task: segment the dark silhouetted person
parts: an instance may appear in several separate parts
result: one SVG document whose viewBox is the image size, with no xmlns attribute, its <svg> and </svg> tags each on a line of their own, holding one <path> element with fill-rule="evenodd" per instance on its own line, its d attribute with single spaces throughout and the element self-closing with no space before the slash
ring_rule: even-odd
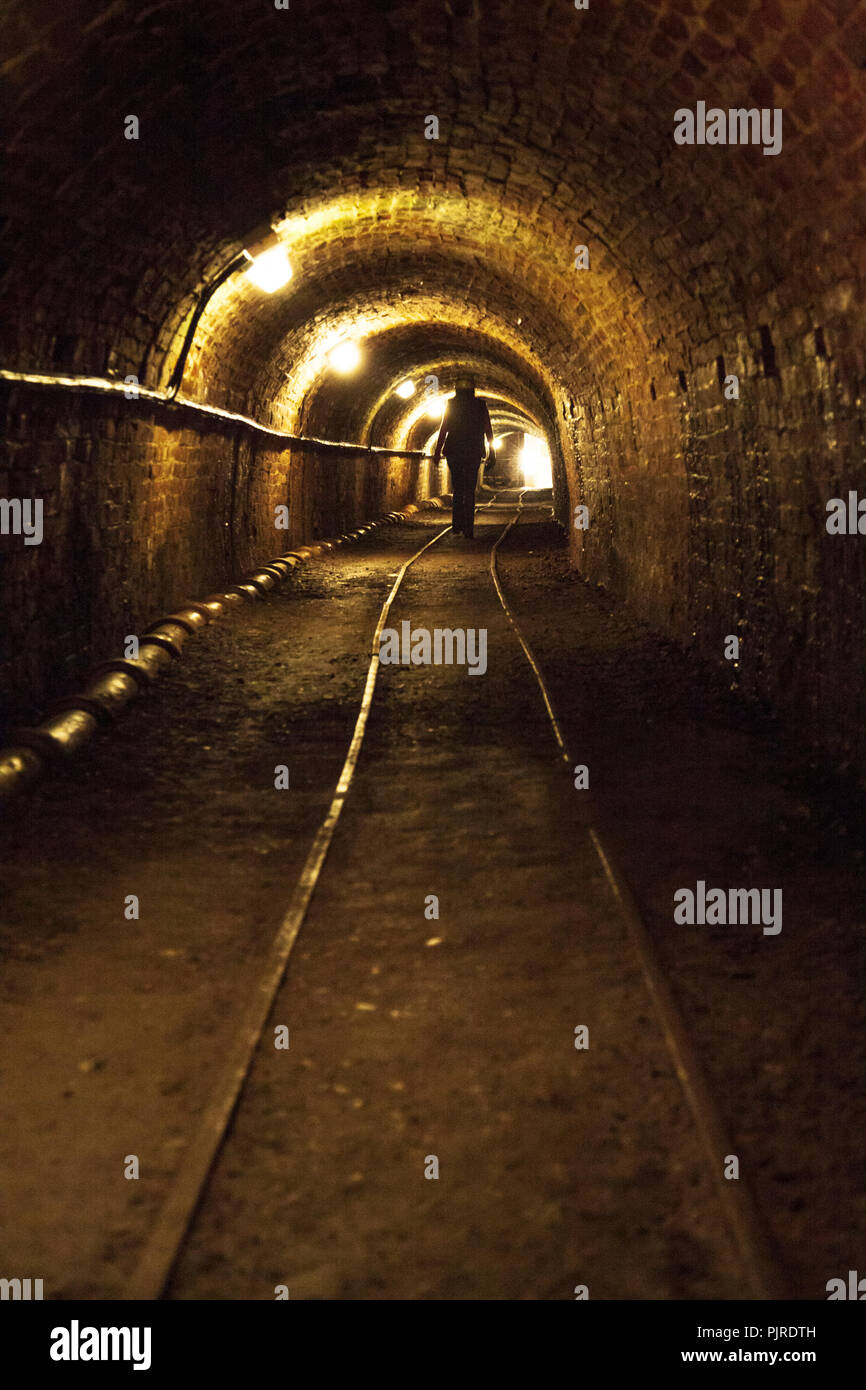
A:
<svg viewBox="0 0 866 1390">
<path fill-rule="evenodd" d="M 471 378 L 461 378 L 456 382 L 455 395 L 447 402 L 434 454 L 434 464 L 438 463 L 444 451 L 451 477 L 453 498 L 453 532 L 473 538 L 475 500 L 478 472 L 485 455 L 485 442 L 489 447 L 486 455 L 495 467 L 495 457 L 492 428 L 487 406 L 476 397 L 474 384 Z"/>
</svg>

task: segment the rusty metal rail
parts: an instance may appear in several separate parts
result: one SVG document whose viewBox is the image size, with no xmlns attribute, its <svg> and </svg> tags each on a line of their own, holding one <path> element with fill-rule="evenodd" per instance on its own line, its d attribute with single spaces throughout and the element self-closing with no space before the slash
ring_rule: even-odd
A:
<svg viewBox="0 0 866 1390">
<path fill-rule="evenodd" d="M 165 1293 L 178 1259 L 194 1223 L 213 1166 L 225 1140 L 277 992 L 321 874 L 341 814 L 355 774 L 376 687 L 379 668 L 379 639 L 394 601 L 408 570 L 451 529 L 449 524 L 436 534 L 402 563 L 380 611 L 372 639 L 364 689 L 350 744 L 327 814 L 316 833 L 242 1023 L 230 1047 L 228 1057 L 204 1115 L 185 1154 L 181 1168 L 134 1271 L 127 1296 L 132 1301 L 160 1299 Z M 497 494 L 479 509 L 493 506 Z M 414 505 L 405 512 L 414 514 L 419 508 Z M 441 498 L 432 501 L 442 507 Z"/>
<path fill-rule="evenodd" d="M 162 1297 L 192 1225 L 214 1163 L 222 1147 L 276 995 L 320 877 L 358 763 L 379 673 L 379 638 L 405 574 L 418 559 L 451 529 L 447 525 L 417 550 L 401 566 L 380 611 L 372 641 L 364 689 L 350 744 L 327 814 L 316 833 L 266 961 L 265 967 L 231 1047 L 213 1096 L 186 1153 L 179 1173 L 133 1274 L 127 1297 L 132 1300 L 154 1300 Z"/>
<path fill-rule="evenodd" d="M 735 1151 L 710 1084 L 631 890 L 611 851 L 591 824 L 588 834 L 630 940 L 667 1049 L 693 1119 L 719 1203 L 738 1250 L 743 1268 L 744 1285 L 756 1300 L 790 1299 L 796 1282 L 782 1262 L 772 1242 L 747 1180 L 742 1176 L 735 1182 L 724 1179 L 725 1158 Z M 490 572 L 500 603 L 535 677 L 562 761 L 570 770 L 574 763 L 538 661 L 511 610 L 501 584 L 497 566 L 499 547 L 520 520 L 525 495 L 521 493 L 516 512 L 491 548 Z"/>
</svg>

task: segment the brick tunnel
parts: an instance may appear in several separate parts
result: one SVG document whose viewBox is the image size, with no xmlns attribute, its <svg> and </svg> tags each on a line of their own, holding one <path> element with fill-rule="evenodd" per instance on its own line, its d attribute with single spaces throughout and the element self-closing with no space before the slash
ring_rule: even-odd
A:
<svg viewBox="0 0 866 1390">
<path fill-rule="evenodd" d="M 866 779 L 863 449 L 866 9 L 855 0 L 590 0 L 309 3 L 4 0 L 0 63 L 4 144 L 0 358 L 2 942 L 7 958 L 4 1189 L 12 1200 L 0 1275 L 43 1278 L 47 1298 L 357 1298 L 714 1300 L 737 1297 L 747 1262 L 754 1296 L 822 1299 L 863 1253 L 862 814 Z M 406 561 L 448 526 L 451 480 L 432 452 L 445 405 L 467 373 L 487 406 L 501 455 L 479 484 L 475 540 L 446 534 L 406 572 L 392 620 L 487 635 L 485 670 L 383 662 L 351 793 L 286 965 L 224 1144 L 199 1174 L 206 1201 L 158 1279 L 140 1273 L 197 1147 L 196 1130 L 296 896 L 351 743 L 379 609 Z M 682 886 L 782 893 L 785 920 L 682 915 Z M 716 1149 L 704 1153 L 667 1039 L 686 1033 Z M 81 691 L 108 664 L 127 685 L 123 718 Z M 131 672 L 156 623 L 187 613 L 155 646 L 165 674 Z M 78 709 L 74 759 L 45 722 Z M 292 274 L 269 292 L 255 272 L 269 250 Z M 55 1144 L 70 1154 L 65 1178 L 43 1195 Z M 528 470 L 527 439 L 550 461 L 545 478 Z M 665 1006 L 654 1016 L 647 981 L 664 977 Z M 266 1040 L 291 1023 L 285 1054 Z"/>
</svg>

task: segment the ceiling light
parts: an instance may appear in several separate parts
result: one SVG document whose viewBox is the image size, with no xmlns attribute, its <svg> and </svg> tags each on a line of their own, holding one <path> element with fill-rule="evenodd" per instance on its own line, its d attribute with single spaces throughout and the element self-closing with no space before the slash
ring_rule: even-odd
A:
<svg viewBox="0 0 866 1390">
<path fill-rule="evenodd" d="M 399 385 L 396 389 L 396 394 L 403 399 L 408 399 L 414 395 L 416 390 L 414 382 L 410 380 L 406 380 Z"/>
<path fill-rule="evenodd" d="M 361 362 L 361 353 L 358 344 L 351 340 L 346 340 L 336 346 L 329 355 L 329 362 L 333 369 L 339 373 L 346 374 L 353 372 Z"/>
<path fill-rule="evenodd" d="M 270 294 L 282 288 L 292 276 L 292 270 L 285 247 L 278 246 L 270 249 L 253 258 L 248 273 L 250 278 L 259 289 Z"/>
<path fill-rule="evenodd" d="M 292 270 L 285 247 L 276 232 L 266 224 L 251 235 L 248 246 L 244 249 L 243 254 L 251 263 L 248 273 L 254 284 L 266 293 L 272 293 L 283 287 L 292 276 Z"/>
</svg>

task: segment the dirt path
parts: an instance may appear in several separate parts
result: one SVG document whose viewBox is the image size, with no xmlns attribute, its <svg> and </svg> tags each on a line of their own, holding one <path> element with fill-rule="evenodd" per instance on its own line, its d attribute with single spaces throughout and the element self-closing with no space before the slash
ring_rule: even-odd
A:
<svg viewBox="0 0 866 1390">
<path fill-rule="evenodd" d="M 581 801 L 556 759 L 536 689 L 491 590 L 482 539 L 469 550 L 447 540 L 411 572 L 392 618 L 419 626 L 488 628 L 488 672 L 478 679 L 453 666 L 384 667 L 357 779 L 272 1019 L 291 1027 L 291 1049 L 263 1051 L 173 1288 L 174 1297 L 269 1298 L 281 1282 L 297 1297 L 570 1298 L 579 1283 L 595 1298 L 735 1297 L 741 1286 L 675 1078 L 581 823 Z M 376 535 L 191 643 L 182 663 L 77 765 L 18 805 L 2 831 L 3 1050 L 2 1263 L 7 1274 L 45 1278 L 46 1297 L 119 1297 L 219 1070 L 218 1064 L 329 799 L 351 734 L 376 614 L 398 564 L 420 544 L 417 525 Z M 746 715 L 681 655 L 642 630 L 571 576 L 559 532 L 537 514 L 510 536 L 501 559 L 505 585 L 543 663 L 571 743 L 591 769 L 593 795 L 637 891 L 769 1219 L 819 1299 L 827 1279 L 856 1265 L 866 1201 L 846 1131 L 860 1119 L 863 1051 L 855 991 L 862 864 L 816 790 L 797 784 L 758 720 Z M 672 892 L 695 881 L 785 886 L 785 930 L 772 940 L 749 928 L 672 928 Z M 276 765 L 290 767 L 290 790 L 274 789 Z M 589 1026 L 590 1049 L 575 1051 L 574 1028 Z M 125 920 L 127 895 L 140 897 L 140 919 Z M 140 1180 L 123 1177 L 129 1154 L 140 1158 Z M 427 895 L 439 897 L 439 920 L 424 917 Z M 429 1155 L 439 1158 L 439 1180 L 424 1178 Z"/>
<path fill-rule="evenodd" d="M 413 569 L 390 617 L 418 629 L 482 627 L 487 633 L 487 672 L 473 679 L 464 666 L 386 666 L 355 784 L 271 1023 L 291 1027 L 291 1051 L 263 1048 L 173 1291 L 176 1298 L 263 1298 L 285 1283 L 295 1298 L 570 1299 L 579 1283 L 595 1298 L 734 1297 L 738 1278 L 678 1082 L 581 819 L 580 801 L 555 752 L 538 694 L 487 576 L 487 542 L 467 550 L 447 541 Z M 589 1049 L 575 1050 L 575 1027 L 589 1028 Z M 424 917 L 430 894 L 438 898 L 438 921 Z M 495 535 L 503 523 L 486 522 L 480 532 Z M 439 1178 L 426 1177 L 432 1158 L 439 1163 Z"/>
</svg>

